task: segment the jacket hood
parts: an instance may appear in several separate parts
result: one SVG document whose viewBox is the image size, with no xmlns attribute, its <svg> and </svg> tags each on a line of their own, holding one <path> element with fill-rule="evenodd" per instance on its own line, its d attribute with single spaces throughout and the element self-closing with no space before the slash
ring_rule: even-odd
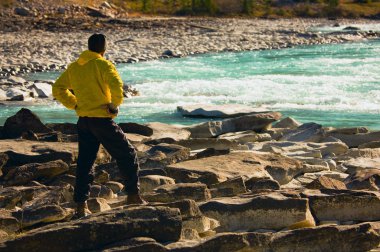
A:
<svg viewBox="0 0 380 252">
<path fill-rule="evenodd" d="M 82 52 L 77 61 L 78 64 L 80 65 L 84 65 L 90 61 L 94 59 L 95 59 L 103 57 L 99 54 L 95 52 L 89 51 L 91 50 L 87 50 L 83 52 Z"/>
</svg>

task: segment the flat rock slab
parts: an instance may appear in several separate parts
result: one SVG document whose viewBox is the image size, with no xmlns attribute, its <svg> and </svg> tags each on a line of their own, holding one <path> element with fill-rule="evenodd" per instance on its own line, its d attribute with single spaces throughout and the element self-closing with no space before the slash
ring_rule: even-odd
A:
<svg viewBox="0 0 380 252">
<path fill-rule="evenodd" d="M 380 219 L 380 193 L 376 192 L 342 190 L 335 190 L 325 189 L 323 190 L 307 190 L 302 193 L 302 196 L 309 199 L 311 209 L 315 218 L 319 221 L 337 221 L 341 222 L 352 221 L 375 221 Z"/>
<path fill-rule="evenodd" d="M 358 171 L 363 170 L 372 169 L 376 169 L 380 170 L 380 158 L 355 158 L 357 159 L 352 159 L 345 162 L 342 165 L 347 168 L 347 172 L 350 174 L 352 174 Z"/>
<path fill-rule="evenodd" d="M 196 105 L 177 106 L 177 109 L 183 116 L 190 117 L 218 118 L 228 118 L 237 117 L 249 114 L 265 113 L 270 112 L 267 108 L 255 108 L 243 105 L 235 104 L 212 105 L 208 104 L 202 105 L 201 103 Z"/>
<path fill-rule="evenodd" d="M 297 167 L 298 165 L 301 167 L 299 162 L 289 158 L 279 156 L 275 159 L 276 155 L 272 154 L 262 154 L 251 152 L 233 152 L 227 155 L 215 156 L 194 160 L 185 161 L 165 167 L 167 174 L 178 182 L 188 183 L 195 182 L 201 182 L 210 185 L 225 181 L 225 180 L 241 176 L 249 178 L 253 177 L 260 178 L 271 178 L 271 176 L 264 168 L 268 165 L 277 162 L 280 164 Z"/>
<path fill-rule="evenodd" d="M 65 223 L 54 224 L 30 231 L 13 239 L 0 244 L 0 251 L 16 251 L 21 252 L 26 251 L 31 252 L 46 251 L 46 248 L 50 248 L 57 252 L 91 250 L 100 249 L 109 244 L 135 237 L 149 237 L 161 242 L 178 241 L 181 235 L 182 224 L 179 210 L 165 207 L 145 207 L 132 207 L 125 209 L 121 209 L 113 210 L 92 215 L 82 219 Z"/>
<path fill-rule="evenodd" d="M 223 198 L 212 200 L 201 205 L 200 206 L 202 213 L 209 217 L 220 221 L 221 226 L 218 229 L 218 231 L 226 232 L 237 231 L 247 231 L 261 229 L 280 230 L 284 228 L 294 228 L 315 226 L 315 221 L 309 209 L 308 200 L 297 198 L 290 198 L 278 193 L 271 193 L 271 194 L 256 196 L 245 196 L 229 198 Z"/>
<path fill-rule="evenodd" d="M 154 140 L 157 139 L 172 139 L 175 141 L 185 140 L 189 138 L 190 136 L 190 132 L 182 127 L 179 126 L 166 124 L 157 122 L 152 122 L 154 123 L 149 123 L 145 125 L 145 126 L 149 128 L 153 131 L 152 135 L 150 135 L 150 139 Z"/>
<path fill-rule="evenodd" d="M 380 141 L 380 131 L 377 131 L 373 132 L 365 133 L 351 134 L 333 133 L 329 135 L 340 140 L 346 144 L 351 148 L 357 147 L 361 145 L 375 141 Z"/>
</svg>

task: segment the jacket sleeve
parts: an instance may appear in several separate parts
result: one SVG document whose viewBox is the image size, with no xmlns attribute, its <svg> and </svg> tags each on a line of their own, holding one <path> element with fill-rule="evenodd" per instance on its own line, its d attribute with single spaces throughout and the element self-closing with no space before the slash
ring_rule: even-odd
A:
<svg viewBox="0 0 380 252">
<path fill-rule="evenodd" d="M 105 74 L 105 81 L 109 86 L 111 94 L 111 103 L 115 105 L 115 106 L 119 106 L 122 104 L 123 100 L 123 82 L 115 67 L 111 62 L 107 62 Z"/>
<path fill-rule="evenodd" d="M 77 98 L 68 90 L 72 88 L 69 79 L 69 74 L 67 69 L 56 81 L 53 85 L 52 90 L 54 98 L 55 98 L 63 104 L 66 108 L 71 109 L 75 109 L 75 108 L 77 104 Z"/>
</svg>

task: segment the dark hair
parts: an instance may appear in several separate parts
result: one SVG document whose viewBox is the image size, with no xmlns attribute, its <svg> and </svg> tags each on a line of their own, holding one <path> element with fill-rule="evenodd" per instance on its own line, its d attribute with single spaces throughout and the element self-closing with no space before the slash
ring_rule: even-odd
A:
<svg viewBox="0 0 380 252">
<path fill-rule="evenodd" d="M 102 34 L 96 33 L 92 35 L 91 35 L 88 40 L 88 49 L 91 51 L 99 53 L 104 52 L 106 49 L 106 36 Z"/>
</svg>

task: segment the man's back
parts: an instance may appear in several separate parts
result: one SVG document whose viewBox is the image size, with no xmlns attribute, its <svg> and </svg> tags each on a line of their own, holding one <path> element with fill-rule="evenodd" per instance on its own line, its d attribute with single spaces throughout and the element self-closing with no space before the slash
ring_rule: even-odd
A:
<svg viewBox="0 0 380 252">
<path fill-rule="evenodd" d="M 123 95 L 122 81 L 113 64 L 104 58 L 98 53 L 87 50 L 82 53 L 78 60 L 69 65 L 68 69 L 63 73 L 53 86 L 53 94 L 55 98 L 63 103 L 69 109 L 75 109 L 78 115 L 84 117 L 93 117 L 108 118 L 115 117 L 107 112 L 107 104 L 111 103 L 117 107 L 122 103 Z M 75 96 L 67 92 L 67 88 L 74 91 Z"/>
</svg>

